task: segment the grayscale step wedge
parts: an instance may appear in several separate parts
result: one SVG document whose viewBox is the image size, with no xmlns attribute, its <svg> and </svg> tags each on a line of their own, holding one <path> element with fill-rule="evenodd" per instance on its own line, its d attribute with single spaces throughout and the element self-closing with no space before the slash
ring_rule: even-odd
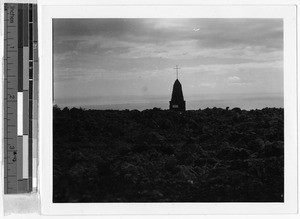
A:
<svg viewBox="0 0 300 219">
<path fill-rule="evenodd" d="M 37 4 L 4 3 L 4 14 L 4 148 L 4 193 L 8 194 L 25 193 L 33 191 L 33 187 L 36 187 L 36 169 L 37 161 L 37 111 L 38 75 L 37 28 Z"/>
</svg>

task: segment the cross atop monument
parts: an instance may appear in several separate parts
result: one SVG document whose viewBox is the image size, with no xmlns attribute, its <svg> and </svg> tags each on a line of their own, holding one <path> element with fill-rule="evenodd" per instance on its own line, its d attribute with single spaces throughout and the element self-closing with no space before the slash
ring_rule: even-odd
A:
<svg viewBox="0 0 300 219">
<path fill-rule="evenodd" d="M 176 69 L 176 74 L 178 80 L 178 70 L 180 69 L 177 64 L 176 67 L 173 69 Z"/>
</svg>

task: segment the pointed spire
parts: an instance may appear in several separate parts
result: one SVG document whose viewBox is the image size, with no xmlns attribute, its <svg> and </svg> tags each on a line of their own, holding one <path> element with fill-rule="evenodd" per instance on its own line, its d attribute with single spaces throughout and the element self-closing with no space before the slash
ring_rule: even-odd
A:
<svg viewBox="0 0 300 219">
<path fill-rule="evenodd" d="M 176 69 L 176 79 L 178 79 L 178 70 L 180 69 L 177 64 L 176 67 L 173 69 Z"/>
<path fill-rule="evenodd" d="M 176 67 L 176 74 L 177 78 L 174 83 L 173 88 L 171 100 L 169 103 L 170 103 L 170 105 L 169 109 L 175 111 L 184 111 L 186 110 L 185 101 L 183 95 L 182 88 L 181 84 L 178 79 L 178 70 L 180 69 L 177 64 Z"/>
</svg>

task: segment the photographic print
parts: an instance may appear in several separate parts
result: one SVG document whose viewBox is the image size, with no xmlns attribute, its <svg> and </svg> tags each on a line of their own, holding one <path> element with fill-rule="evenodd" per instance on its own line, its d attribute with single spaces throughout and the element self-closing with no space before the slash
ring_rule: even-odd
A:
<svg viewBox="0 0 300 219">
<path fill-rule="evenodd" d="M 284 106 L 283 41 L 283 19 L 277 18 L 90 18 L 67 19 L 57 18 L 53 20 L 53 165 L 53 203 L 157 202 L 284 202 Z"/>
</svg>

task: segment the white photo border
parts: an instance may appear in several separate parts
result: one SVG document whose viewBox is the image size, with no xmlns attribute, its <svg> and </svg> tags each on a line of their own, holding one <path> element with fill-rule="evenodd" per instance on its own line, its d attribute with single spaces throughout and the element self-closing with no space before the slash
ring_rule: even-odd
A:
<svg viewBox="0 0 300 219">
<path fill-rule="evenodd" d="M 39 22 L 40 91 L 39 102 L 39 151 L 40 163 L 39 167 L 41 203 L 41 213 L 48 215 L 75 215 L 82 214 L 91 215 L 100 214 L 104 215 L 153 214 L 265 214 L 273 214 L 296 213 L 298 204 L 297 196 L 298 192 L 297 183 L 297 79 L 297 34 L 296 23 L 297 17 L 296 5 L 250 5 L 245 6 L 223 5 L 95 5 L 84 5 L 83 1 L 76 1 L 72 3 L 64 4 L 54 1 L 56 5 L 41 2 L 38 6 Z M 52 19 L 59 18 L 154 18 L 152 17 L 167 18 L 282 18 L 284 22 L 284 134 L 284 203 L 266 203 L 262 202 L 252 203 L 157 203 L 53 203 L 53 181 L 53 133 L 52 129 L 53 117 L 52 113 L 53 101 L 53 74 L 52 70 L 53 50 Z"/>
</svg>

